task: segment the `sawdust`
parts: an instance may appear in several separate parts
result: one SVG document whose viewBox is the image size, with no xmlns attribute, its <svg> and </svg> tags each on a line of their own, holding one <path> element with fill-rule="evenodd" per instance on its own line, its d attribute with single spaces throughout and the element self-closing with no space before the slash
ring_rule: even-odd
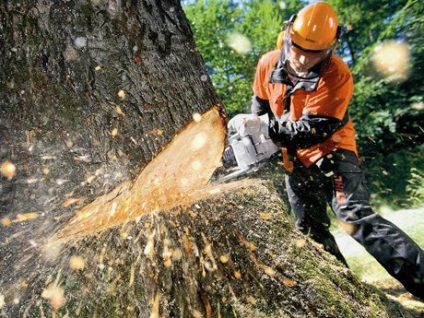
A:
<svg viewBox="0 0 424 318">
<path fill-rule="evenodd" d="M 221 158 L 224 148 L 226 135 L 225 124 L 217 106 L 202 115 L 200 120 L 191 122 L 180 134 L 176 135 L 169 145 L 143 169 L 134 183 L 127 181 L 112 191 L 98 198 L 78 211 L 65 226 L 58 231 L 49 241 L 48 245 L 82 237 L 99 231 L 137 219 L 143 215 L 172 208 L 177 205 L 186 203 L 203 196 L 212 191 L 220 190 L 207 189 L 204 194 L 196 194 L 198 190 L 206 187 L 215 169 L 221 165 Z"/>
</svg>

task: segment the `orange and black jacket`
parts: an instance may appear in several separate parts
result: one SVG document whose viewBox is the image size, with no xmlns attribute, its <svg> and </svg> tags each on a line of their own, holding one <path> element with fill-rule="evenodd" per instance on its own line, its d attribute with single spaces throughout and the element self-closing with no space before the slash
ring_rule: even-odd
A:
<svg viewBox="0 0 424 318">
<path fill-rule="evenodd" d="M 253 87 L 252 113 L 260 115 L 267 113 L 270 115 L 270 121 L 269 132 L 272 139 L 282 144 L 284 156 L 286 148 L 290 149 L 303 164 L 308 167 L 325 155 L 335 150 L 340 149 L 350 150 L 357 154 L 354 126 L 348 115 L 348 106 L 353 93 L 353 81 L 351 73 L 347 65 L 338 57 L 333 55 L 325 72 L 321 75 L 314 74 L 314 68 L 309 72 L 309 76 L 293 84 L 286 72 L 280 66 L 281 50 L 276 50 L 267 53 L 258 61 Z"/>
</svg>

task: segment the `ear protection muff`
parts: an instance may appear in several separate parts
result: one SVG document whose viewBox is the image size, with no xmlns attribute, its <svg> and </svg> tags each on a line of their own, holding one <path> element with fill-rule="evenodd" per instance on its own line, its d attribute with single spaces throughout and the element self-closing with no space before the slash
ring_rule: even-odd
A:
<svg viewBox="0 0 424 318">
<path fill-rule="evenodd" d="M 290 20 L 284 21 L 284 22 L 280 32 L 278 35 L 276 43 L 276 45 L 278 49 L 282 49 L 283 44 L 286 37 L 286 33 L 290 28 L 290 27 L 298 15 L 294 14 L 288 19 Z"/>
</svg>

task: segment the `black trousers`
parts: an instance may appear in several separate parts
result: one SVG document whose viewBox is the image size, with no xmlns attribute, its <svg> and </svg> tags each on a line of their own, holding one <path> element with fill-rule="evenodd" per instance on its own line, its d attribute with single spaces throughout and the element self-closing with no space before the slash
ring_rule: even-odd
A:
<svg viewBox="0 0 424 318">
<path fill-rule="evenodd" d="M 296 224 L 302 232 L 323 245 L 325 249 L 334 255 L 342 262 L 346 264 L 344 257 L 340 252 L 333 236 L 330 232 L 330 220 L 327 214 L 327 204 L 329 204 L 339 221 L 343 223 L 348 233 L 368 251 L 387 271 L 391 275 L 401 282 L 407 290 L 424 301 L 424 252 L 410 237 L 395 225 L 374 212 L 370 205 L 370 196 L 365 183 L 364 175 L 359 166 L 357 157 L 352 151 L 338 150 L 320 159 L 320 160 L 310 168 L 306 168 L 296 159 L 292 173 L 286 171 L 286 185 L 289 201 L 295 217 Z"/>
</svg>

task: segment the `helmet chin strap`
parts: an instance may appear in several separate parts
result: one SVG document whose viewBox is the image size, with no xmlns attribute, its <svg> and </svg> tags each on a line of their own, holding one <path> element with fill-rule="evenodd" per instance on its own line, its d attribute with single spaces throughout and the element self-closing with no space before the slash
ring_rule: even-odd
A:
<svg viewBox="0 0 424 318">
<path fill-rule="evenodd" d="M 307 75 L 308 71 L 302 71 L 304 72 L 297 71 L 292 67 L 290 62 L 288 59 L 285 64 L 285 66 L 289 75 L 300 79 L 301 78 L 305 77 Z"/>
<path fill-rule="evenodd" d="M 310 79 L 314 79 L 322 76 L 327 70 L 330 64 L 331 59 L 332 55 L 331 51 L 324 59 L 316 63 L 316 64 L 306 71 L 302 72 L 297 71 L 293 69 L 290 65 L 290 62 L 287 58 L 283 65 L 283 69 L 291 76 L 292 76 L 297 79 L 301 80 Z"/>
</svg>

